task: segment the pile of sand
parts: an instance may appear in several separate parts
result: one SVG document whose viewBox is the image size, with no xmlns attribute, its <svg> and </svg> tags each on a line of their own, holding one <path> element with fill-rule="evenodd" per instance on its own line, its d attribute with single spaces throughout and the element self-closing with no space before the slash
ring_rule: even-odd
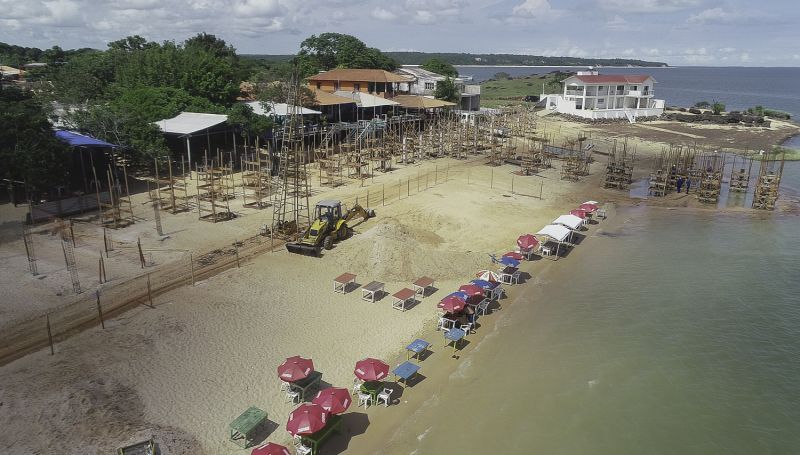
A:
<svg viewBox="0 0 800 455">
<path fill-rule="evenodd" d="M 430 230 L 411 225 L 394 217 L 383 217 L 375 226 L 337 246 L 335 253 L 336 260 L 346 264 L 355 273 L 385 282 L 392 281 L 408 282 L 426 274 L 438 280 L 463 278 L 486 262 L 484 257 L 480 254 L 449 250 L 439 236 Z"/>
</svg>

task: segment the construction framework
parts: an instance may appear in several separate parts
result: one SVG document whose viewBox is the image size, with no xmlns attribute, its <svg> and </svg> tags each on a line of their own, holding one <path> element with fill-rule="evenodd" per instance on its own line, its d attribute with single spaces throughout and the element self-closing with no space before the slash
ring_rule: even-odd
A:
<svg viewBox="0 0 800 455">
<path fill-rule="evenodd" d="M 698 166 L 701 170 L 700 181 L 697 190 L 697 198 L 701 203 L 714 204 L 718 202 L 721 190 L 722 178 L 725 162 L 725 153 L 714 152 L 701 154 L 698 158 Z"/>
<path fill-rule="evenodd" d="M 752 157 L 746 156 L 742 157 L 741 163 L 739 165 L 739 157 L 735 155 L 731 168 L 729 188 L 731 192 L 747 193 L 749 187 L 753 161 Z"/>
<path fill-rule="evenodd" d="M 628 188 L 632 181 L 632 177 L 636 153 L 635 148 L 629 152 L 628 147 L 628 141 L 626 137 L 618 150 L 618 144 L 616 138 L 613 142 L 612 148 L 608 155 L 608 162 L 606 168 L 606 174 L 603 185 L 604 188 L 613 188 L 623 190 Z"/>
<path fill-rule="evenodd" d="M 230 210 L 229 200 L 234 198 L 234 186 L 232 166 L 222 164 L 223 157 L 219 150 L 216 157 L 209 159 L 206 151 L 203 164 L 196 165 L 196 184 L 198 216 L 200 220 L 215 222 L 225 221 L 233 218 L 233 214 Z"/>
<path fill-rule="evenodd" d="M 95 186 L 99 212 L 99 218 L 101 225 L 105 227 L 120 228 L 128 226 L 135 222 L 129 190 L 127 171 L 128 164 L 126 160 L 113 154 L 113 166 L 109 164 L 106 171 L 106 178 L 108 186 L 108 200 L 106 201 L 101 197 L 99 184 Z M 92 170 L 95 182 L 100 182 L 97 175 L 93 160 L 92 161 Z M 120 182 L 118 175 L 119 169 L 122 169 L 122 182 Z"/>
<path fill-rule="evenodd" d="M 770 159 L 765 156 L 760 163 L 759 174 L 754 193 L 752 208 L 762 210 L 774 210 L 779 194 L 780 185 L 785 162 L 785 153 L 779 158 Z"/>
</svg>

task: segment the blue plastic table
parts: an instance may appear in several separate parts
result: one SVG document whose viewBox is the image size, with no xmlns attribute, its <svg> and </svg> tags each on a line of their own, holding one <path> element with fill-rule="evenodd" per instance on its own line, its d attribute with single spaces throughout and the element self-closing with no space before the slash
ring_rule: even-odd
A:
<svg viewBox="0 0 800 455">
<path fill-rule="evenodd" d="M 401 379 L 406 382 L 406 385 L 408 385 L 408 380 L 416 374 L 419 370 L 420 366 L 408 361 L 407 361 L 394 368 L 393 373 L 398 381 Z"/>
<path fill-rule="evenodd" d="M 412 357 L 412 351 L 414 356 L 416 356 L 418 360 L 421 360 L 419 356 L 422 353 L 427 349 L 430 344 L 426 341 L 421 339 L 417 339 L 406 347 L 407 351 L 407 361 Z"/>
<path fill-rule="evenodd" d="M 446 340 L 446 345 L 453 341 L 453 346 L 454 348 L 453 355 L 454 357 L 458 348 L 459 341 L 464 338 L 466 334 L 465 331 L 459 328 L 453 328 L 445 332 L 444 336 Z"/>
</svg>

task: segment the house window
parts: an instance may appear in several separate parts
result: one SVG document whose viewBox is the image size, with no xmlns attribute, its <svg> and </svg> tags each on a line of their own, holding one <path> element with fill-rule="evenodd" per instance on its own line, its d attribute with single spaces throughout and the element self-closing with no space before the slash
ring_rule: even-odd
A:
<svg viewBox="0 0 800 455">
<path fill-rule="evenodd" d="M 618 85 L 616 89 L 619 92 L 623 92 L 624 90 L 624 85 Z"/>
<path fill-rule="evenodd" d="M 360 83 L 354 83 L 354 91 L 356 92 L 360 92 L 360 87 L 361 87 Z"/>
<path fill-rule="evenodd" d="M 638 90 L 638 86 L 633 85 L 631 90 L 636 91 Z"/>
<path fill-rule="evenodd" d="M 425 90 L 434 90 L 435 88 L 435 83 L 433 82 L 425 82 Z"/>
<path fill-rule="evenodd" d="M 340 90 L 340 85 L 339 81 L 334 81 L 334 90 L 336 91 Z"/>
<path fill-rule="evenodd" d="M 376 90 L 376 84 L 373 82 L 368 82 L 368 92 L 370 93 L 374 93 Z"/>
<path fill-rule="evenodd" d="M 316 84 L 316 88 L 319 89 L 321 89 L 321 82 L 317 82 Z"/>
</svg>

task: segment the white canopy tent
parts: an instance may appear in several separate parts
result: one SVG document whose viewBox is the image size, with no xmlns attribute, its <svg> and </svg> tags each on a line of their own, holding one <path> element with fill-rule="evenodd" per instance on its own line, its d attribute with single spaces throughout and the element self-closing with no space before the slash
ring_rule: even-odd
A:
<svg viewBox="0 0 800 455">
<path fill-rule="evenodd" d="M 550 224 L 556 225 L 560 225 L 565 226 L 572 230 L 578 230 L 584 225 L 584 220 L 577 216 L 570 214 L 565 215 L 561 215 Z"/>
<path fill-rule="evenodd" d="M 187 152 L 188 160 L 191 167 L 191 151 L 189 139 L 199 133 L 205 133 L 209 141 L 209 149 L 210 147 L 209 129 L 218 125 L 225 123 L 228 119 L 228 115 L 187 112 L 182 112 L 175 117 L 154 122 L 153 123 L 161 129 L 163 133 L 179 135 L 186 138 Z"/>
<path fill-rule="evenodd" d="M 559 256 L 561 244 L 566 242 L 572 235 L 573 231 L 562 225 L 551 224 L 544 227 L 534 235 L 538 238 L 543 237 L 545 238 L 540 240 L 540 244 L 543 245 L 548 241 L 552 241 L 558 244 L 556 252 L 556 257 Z"/>
<path fill-rule="evenodd" d="M 262 102 L 258 101 L 253 101 L 244 103 L 250 106 L 255 114 L 270 116 L 277 116 L 282 117 L 288 115 L 289 111 L 289 105 L 285 103 L 276 103 L 270 102 L 266 103 L 269 107 L 269 111 L 265 111 L 263 108 Z M 296 114 L 303 115 L 318 115 L 322 112 L 298 106 L 296 106 Z"/>
</svg>

